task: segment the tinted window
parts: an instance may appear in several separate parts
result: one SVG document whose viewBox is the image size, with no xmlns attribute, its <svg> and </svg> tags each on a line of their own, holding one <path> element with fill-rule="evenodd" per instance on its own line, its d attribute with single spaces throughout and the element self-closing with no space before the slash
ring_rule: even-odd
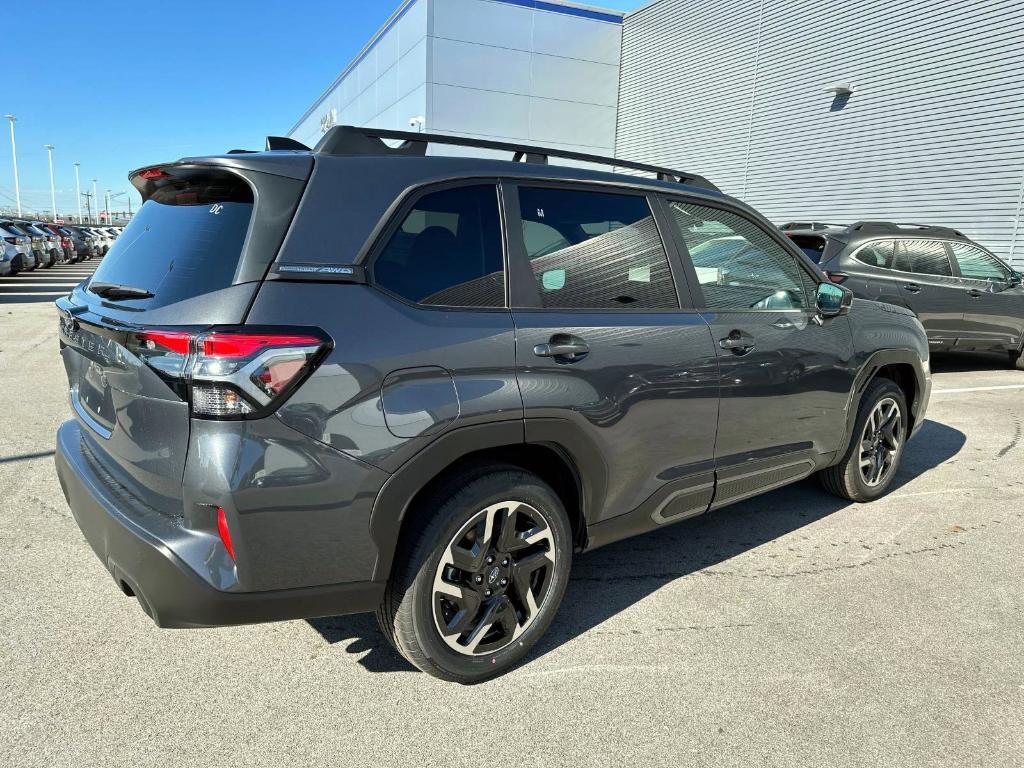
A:
<svg viewBox="0 0 1024 768">
<path fill-rule="evenodd" d="M 825 248 L 826 242 L 824 237 L 813 235 L 793 235 L 789 237 L 813 262 L 820 263 L 822 254 Z"/>
<path fill-rule="evenodd" d="M 93 276 L 96 282 L 117 283 L 145 289 L 154 294 L 151 299 L 119 302 L 135 306 L 159 307 L 225 288 L 233 284 L 254 207 L 252 189 L 243 181 L 234 176 L 213 175 L 178 181 L 155 191 L 143 205 L 119 238 L 113 244 Z"/>
<path fill-rule="evenodd" d="M 959 267 L 962 276 L 970 279 L 987 280 L 999 282 L 1007 282 L 1010 278 L 1010 270 L 990 254 L 977 247 L 962 243 L 951 243 L 951 249 Z"/>
<path fill-rule="evenodd" d="M 884 241 L 878 241 L 869 243 L 861 248 L 856 254 L 856 259 L 870 266 L 885 268 L 891 268 L 892 266 L 894 251 L 894 241 L 888 240 Z"/>
<path fill-rule="evenodd" d="M 900 271 L 929 275 L 944 276 L 950 276 L 952 272 L 945 246 L 942 242 L 922 240 L 902 240 L 897 243 L 895 258 L 893 268 Z"/>
<path fill-rule="evenodd" d="M 641 196 L 546 188 L 520 188 L 519 195 L 524 243 L 544 308 L 595 308 L 664 309 L 678 307 L 675 289 L 663 245 L 647 201 Z"/>
<path fill-rule="evenodd" d="M 789 309 L 807 307 L 813 305 L 810 282 L 794 257 L 757 225 L 734 213 L 683 202 L 671 202 L 668 207 L 688 249 L 707 306 L 716 309 Z"/>
<path fill-rule="evenodd" d="M 411 301 L 427 305 L 493 307 L 504 306 L 504 278 L 501 234 L 496 186 L 491 185 L 473 185 L 430 193 L 417 200 L 374 263 L 373 276 L 378 285 Z"/>
</svg>

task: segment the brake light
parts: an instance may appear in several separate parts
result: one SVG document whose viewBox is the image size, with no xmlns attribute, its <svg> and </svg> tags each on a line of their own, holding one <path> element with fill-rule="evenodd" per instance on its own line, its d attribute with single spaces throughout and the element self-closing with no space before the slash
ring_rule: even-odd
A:
<svg viewBox="0 0 1024 768">
<path fill-rule="evenodd" d="M 228 554 L 234 562 L 235 556 L 229 528 L 225 511 L 222 507 L 217 507 L 217 526 L 218 534 Z"/>
<path fill-rule="evenodd" d="M 181 355 L 188 355 L 193 337 L 192 333 L 180 331 L 146 331 L 135 335 L 146 350 L 155 351 L 159 348 Z"/>
<path fill-rule="evenodd" d="M 193 415 L 214 418 L 234 418 L 265 415 L 278 407 L 287 397 L 317 366 L 330 348 L 329 338 L 319 330 L 297 329 L 227 329 L 208 331 L 173 329 L 148 329 L 134 333 L 130 346 L 135 353 L 162 376 L 182 388 L 182 396 L 189 399 Z"/>
<path fill-rule="evenodd" d="M 144 170 L 139 173 L 139 176 L 144 179 L 165 178 L 171 176 L 160 168 L 150 168 Z"/>
<path fill-rule="evenodd" d="M 843 273 L 826 271 L 824 274 L 831 282 L 837 284 L 841 284 L 847 280 L 849 276 Z"/>
</svg>

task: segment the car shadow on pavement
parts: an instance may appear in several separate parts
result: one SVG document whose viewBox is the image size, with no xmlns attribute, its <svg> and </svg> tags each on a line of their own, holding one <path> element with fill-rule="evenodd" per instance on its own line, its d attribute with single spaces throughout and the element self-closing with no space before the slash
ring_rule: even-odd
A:
<svg viewBox="0 0 1024 768">
<path fill-rule="evenodd" d="M 1006 353 L 980 352 L 933 352 L 930 362 L 932 373 L 974 372 L 983 371 L 1012 370 L 1008 362 Z"/>
<path fill-rule="evenodd" d="M 531 656 L 536 658 L 568 642 L 650 595 L 667 583 L 712 566 L 816 522 L 852 505 L 827 493 L 812 479 L 670 526 L 581 555 L 574 560 L 573 573 L 558 616 Z M 371 614 L 313 619 L 308 622 L 329 644 L 348 643 L 346 650 L 353 654 L 364 654 L 357 662 L 372 672 L 390 672 L 415 670 L 386 642 Z M 957 455 L 967 439 L 961 431 L 928 419 L 907 447 L 891 493 L 921 474 Z"/>
</svg>

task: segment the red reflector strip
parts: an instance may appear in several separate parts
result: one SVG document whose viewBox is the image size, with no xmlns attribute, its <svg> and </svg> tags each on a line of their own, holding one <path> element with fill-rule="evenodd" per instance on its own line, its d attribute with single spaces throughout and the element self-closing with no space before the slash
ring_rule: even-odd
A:
<svg viewBox="0 0 1024 768">
<path fill-rule="evenodd" d="M 152 349 L 158 346 L 175 353 L 185 355 L 189 353 L 191 342 L 193 337 L 191 333 L 180 331 L 146 331 L 137 334 L 137 338 L 142 343 Z"/>
<path fill-rule="evenodd" d="M 217 527 L 219 536 L 227 551 L 232 560 L 235 561 L 235 555 L 225 512 L 223 508 L 217 507 Z"/>
<path fill-rule="evenodd" d="M 202 352 L 205 357 L 226 358 L 241 358 L 248 357 L 261 350 L 272 347 L 305 346 L 320 346 L 323 342 L 319 337 L 308 335 L 282 335 L 209 333 L 202 338 Z"/>
</svg>

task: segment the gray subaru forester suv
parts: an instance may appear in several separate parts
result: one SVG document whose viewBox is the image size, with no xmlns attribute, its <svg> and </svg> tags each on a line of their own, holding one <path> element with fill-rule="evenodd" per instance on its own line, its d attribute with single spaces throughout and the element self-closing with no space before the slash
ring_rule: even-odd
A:
<svg viewBox="0 0 1024 768">
<path fill-rule="evenodd" d="M 922 424 L 930 392 L 927 336 L 906 308 L 859 299 L 830 281 L 765 219 L 698 176 L 619 160 L 455 137 L 336 127 L 312 151 L 288 139 L 269 139 L 267 151 L 187 158 L 130 174 L 145 203 L 90 280 L 59 301 L 61 351 L 69 380 L 73 416 L 57 432 L 58 475 L 77 523 L 116 583 L 161 627 L 198 627 L 374 611 L 389 642 L 418 668 L 441 678 L 468 684 L 503 672 L 522 659 L 552 622 L 566 586 L 574 554 L 689 518 L 815 474 L 829 491 L 852 501 L 870 501 L 891 488 L 907 441 Z M 444 144 L 511 152 L 512 161 L 427 154 Z M 589 168 L 548 165 L 555 156 L 590 163 Z M 594 163 L 629 168 L 635 176 L 592 169 Z"/>
</svg>

